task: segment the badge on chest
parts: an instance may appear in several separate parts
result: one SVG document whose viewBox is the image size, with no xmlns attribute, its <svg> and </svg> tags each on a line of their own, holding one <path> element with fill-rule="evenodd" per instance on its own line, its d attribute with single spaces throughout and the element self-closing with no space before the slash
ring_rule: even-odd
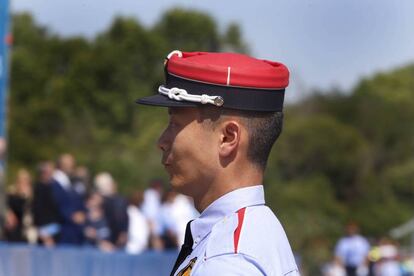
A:
<svg viewBox="0 0 414 276">
<path fill-rule="evenodd" d="M 197 257 L 196 257 L 192 259 L 191 259 L 189 263 L 176 275 L 179 276 L 189 276 L 191 273 L 192 269 L 194 266 L 197 259 Z"/>
</svg>

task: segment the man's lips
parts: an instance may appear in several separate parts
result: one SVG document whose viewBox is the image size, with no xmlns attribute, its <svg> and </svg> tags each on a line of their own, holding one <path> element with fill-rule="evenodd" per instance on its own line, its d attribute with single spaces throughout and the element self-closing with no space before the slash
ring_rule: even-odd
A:
<svg viewBox="0 0 414 276">
<path fill-rule="evenodd" d="M 167 162 L 163 162 L 163 165 L 166 172 L 171 175 L 172 171 L 172 167 L 170 163 Z"/>
</svg>

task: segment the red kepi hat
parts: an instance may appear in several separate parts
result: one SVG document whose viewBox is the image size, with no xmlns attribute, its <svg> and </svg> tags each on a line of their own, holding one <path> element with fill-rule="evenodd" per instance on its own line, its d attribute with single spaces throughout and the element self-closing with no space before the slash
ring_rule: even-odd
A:
<svg viewBox="0 0 414 276">
<path fill-rule="evenodd" d="M 159 87 L 157 95 L 141 98 L 136 101 L 141 104 L 170 107 L 194 107 L 202 105 L 213 105 L 219 107 L 242 110 L 261 111 L 283 111 L 284 91 L 289 82 L 289 72 L 286 66 L 281 63 L 258 59 L 245 55 L 233 53 L 187 52 L 176 51 L 169 53 L 165 63 L 166 83 Z"/>
</svg>

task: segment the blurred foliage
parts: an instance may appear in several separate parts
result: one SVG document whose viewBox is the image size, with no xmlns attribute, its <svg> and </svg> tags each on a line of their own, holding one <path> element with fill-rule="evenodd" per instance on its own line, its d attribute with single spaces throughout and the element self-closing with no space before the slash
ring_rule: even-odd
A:
<svg viewBox="0 0 414 276">
<path fill-rule="evenodd" d="M 220 32 L 215 20 L 205 13 L 180 9 L 173 9 L 165 13 L 153 27 L 145 27 L 133 18 L 116 18 L 108 29 L 92 39 L 77 37 L 63 38 L 38 25 L 29 14 L 18 14 L 13 17 L 14 42 L 12 56 L 9 125 L 9 176 L 21 166 L 33 169 L 39 160 L 54 159 L 62 152 L 72 152 L 80 163 L 91 169 L 92 174 L 102 170 L 111 172 L 119 183 L 121 191 L 125 193 L 138 187 L 143 188 L 150 178 L 166 178 L 160 164 L 160 155 L 155 145 L 166 121 L 166 110 L 136 106 L 133 101 L 141 96 L 153 94 L 163 79 L 163 59 L 171 50 L 178 49 L 185 51 L 225 51 L 248 52 L 248 45 L 244 42 L 239 25 L 232 23 Z M 336 89 L 329 91 L 317 91 L 307 98 L 285 109 L 285 125 L 283 134 L 272 151 L 265 178 L 267 201 L 284 224 L 294 249 L 300 254 L 311 272 L 321 262 L 330 258 L 335 240 L 343 233 L 343 225 L 350 220 L 356 220 L 361 226 L 363 233 L 372 237 L 386 236 L 389 230 L 411 218 L 414 210 L 414 158 L 414 66 L 407 66 L 391 72 L 379 74 L 369 79 L 362 80 L 352 91 L 345 93 Z"/>
<path fill-rule="evenodd" d="M 363 234 L 375 239 L 387 235 L 391 229 L 405 222 L 413 217 L 414 205 L 414 161 L 413 157 L 414 129 L 414 64 L 386 73 L 380 73 L 369 79 L 362 80 L 349 94 L 333 89 L 329 91 L 317 91 L 307 98 L 285 109 L 285 124 L 283 133 L 273 150 L 269 162 L 266 177 L 268 204 L 277 210 L 279 218 L 283 221 L 294 247 L 300 250 L 303 259 L 312 275 L 317 273 L 318 265 L 322 261 L 329 260 L 336 240 L 343 234 L 343 226 L 349 221 L 356 221 L 361 227 Z"/>
<path fill-rule="evenodd" d="M 108 30 L 89 40 L 81 37 L 62 38 L 39 26 L 29 14 L 18 14 L 13 17 L 14 44 L 12 51 L 9 127 L 9 176 L 20 166 L 32 168 L 41 160 L 54 159 L 62 152 L 74 153 L 80 164 L 88 165 L 92 173 L 103 170 L 109 170 L 119 182 L 121 190 L 125 192 L 134 187 L 144 187 L 150 178 L 164 176 L 160 164 L 160 155 L 155 145 L 158 136 L 165 124 L 166 114 L 165 110 L 142 107 L 138 108 L 134 102 L 137 98 L 152 94 L 163 80 L 163 59 L 172 49 L 210 51 L 219 51 L 225 49 L 244 49 L 240 30 L 237 25 L 231 25 L 221 34 L 214 20 L 208 14 L 180 9 L 174 9 L 166 12 L 152 28 L 144 28 L 135 18 L 116 18 Z"/>
</svg>

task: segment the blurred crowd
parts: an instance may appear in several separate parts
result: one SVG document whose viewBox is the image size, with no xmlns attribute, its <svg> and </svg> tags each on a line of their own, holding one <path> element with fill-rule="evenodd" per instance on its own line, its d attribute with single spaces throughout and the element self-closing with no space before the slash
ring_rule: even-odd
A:
<svg viewBox="0 0 414 276">
<path fill-rule="evenodd" d="M 190 198 L 166 189 L 162 180 L 155 179 L 150 182 L 145 190 L 135 190 L 126 197 L 118 193 L 116 182 L 109 172 L 100 172 L 92 177 L 86 167 L 77 165 L 74 157 L 69 154 L 62 154 L 56 162 L 48 161 L 40 162 L 34 175 L 22 168 L 17 173 L 14 183 L 8 186 L 5 219 L 3 227 L 3 237 L 4 241 L 37 244 L 48 247 L 64 245 L 87 246 L 95 247 L 107 252 L 119 250 L 132 254 L 138 254 L 148 249 L 157 250 L 177 249 L 183 244 L 186 225 L 188 221 L 198 216 Z M 332 261 L 324 265 L 322 272 L 324 276 L 403 276 L 414 275 L 414 256 L 402 254 L 397 242 L 385 237 L 375 241 L 370 241 L 359 233 L 359 226 L 355 223 L 349 223 L 346 228 L 346 233 L 336 244 Z"/>
<path fill-rule="evenodd" d="M 387 237 L 376 240 L 370 241 L 359 233 L 359 228 L 357 224 L 353 222 L 346 225 L 346 235 L 338 240 L 335 248 L 333 261 L 327 264 L 323 268 L 323 276 L 405 276 L 414 275 L 414 257 L 404 253 L 399 247 L 398 243 Z"/>
<path fill-rule="evenodd" d="M 77 166 L 74 157 L 69 154 L 62 154 L 55 162 L 49 161 L 41 162 L 37 168 L 36 173 L 33 177 L 27 169 L 20 169 L 17 174 L 15 182 L 9 187 L 4 227 L 3 231 L 5 240 L 9 242 L 23 242 L 51 247 L 62 245 L 93 246 L 105 251 L 124 250 L 129 253 L 136 254 L 148 249 L 161 250 L 178 248 L 183 242 L 186 223 L 197 216 L 197 212 L 189 198 L 170 190 L 165 190 L 162 180 L 154 180 L 149 183 L 147 190 L 136 190 L 125 197 L 119 194 L 117 190 L 117 184 L 109 172 L 101 172 L 91 177 L 87 168 L 83 166 Z"/>
</svg>

